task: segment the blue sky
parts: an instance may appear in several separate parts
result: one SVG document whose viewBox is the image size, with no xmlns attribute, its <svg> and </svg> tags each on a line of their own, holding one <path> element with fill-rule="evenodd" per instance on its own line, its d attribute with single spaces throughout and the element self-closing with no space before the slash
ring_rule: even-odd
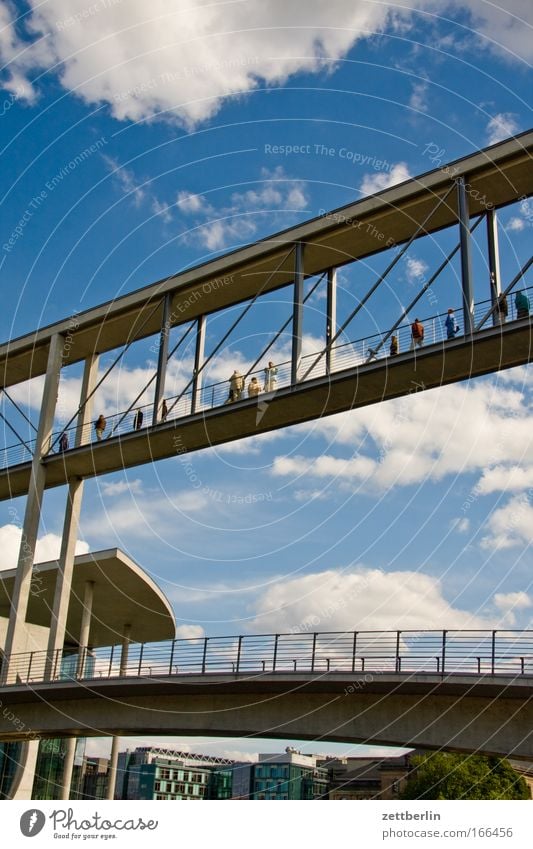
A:
<svg viewBox="0 0 533 849">
<path fill-rule="evenodd" d="M 531 127 L 531 8 L 527 0 L 504 0 L 499 8 L 482 0 L 462 4 L 431 0 L 393 4 L 337 0 L 300 4 L 252 0 L 233 2 L 152 2 L 105 0 L 4 3 L 0 12 L 2 204 L 0 267 L 4 305 L 0 318 L 2 340 L 25 333 L 462 156 Z M 80 537 L 91 550 L 119 545 L 157 579 L 174 603 L 181 635 L 289 631 L 316 615 L 322 629 L 458 627 L 532 627 L 531 554 L 533 455 L 530 427 L 531 373 L 528 367 L 442 389 L 86 483 Z M 388 326 L 456 239 L 447 233 L 417 244 L 347 338 L 359 338 Z M 290 293 L 283 291 L 247 320 L 214 363 L 210 378 L 224 381 L 235 365 L 249 365 L 266 341 L 265 332 L 288 318 Z M 154 369 L 149 343 L 133 348 L 96 401 L 106 415 L 126 408 Z M 503 278 L 508 282 L 528 255 L 533 214 L 529 201 L 501 211 L 499 216 Z M 339 313 L 345 315 L 391 257 L 382 255 L 340 274 Z M 54 556 L 61 530 L 65 491 L 46 494 L 41 533 L 41 556 Z M 460 304 L 457 264 L 418 308 L 425 318 Z M 324 289 L 312 299 L 305 315 L 306 350 L 320 349 Z M 64 421 L 75 406 L 81 369 L 72 366 L 63 376 L 59 409 Z M 5 567 L 13 565 L 18 535 L 5 502 L 0 508 Z M 476 300 L 489 296 L 481 235 L 474 242 Z M 39 387 L 19 387 L 12 393 L 36 417 Z M 173 387 L 181 386 L 192 353 L 189 349 L 169 370 Z M 208 326 L 208 347 L 235 316 L 216 316 Z M 23 516 L 21 498 L 12 506 Z"/>
</svg>

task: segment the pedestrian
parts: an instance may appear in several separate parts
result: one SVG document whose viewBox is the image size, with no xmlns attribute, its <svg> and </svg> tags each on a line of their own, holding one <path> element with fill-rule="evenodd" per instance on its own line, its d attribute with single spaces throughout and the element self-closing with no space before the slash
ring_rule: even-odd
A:
<svg viewBox="0 0 533 849">
<path fill-rule="evenodd" d="M 517 319 L 525 318 L 529 317 L 530 310 L 530 306 L 529 299 L 525 292 L 521 290 L 516 293 L 515 300 L 515 305 L 517 312 Z"/>
<path fill-rule="evenodd" d="M 98 418 L 94 424 L 97 441 L 102 441 L 103 434 L 106 428 L 106 420 L 101 413 Z"/>
<path fill-rule="evenodd" d="M 499 324 L 501 325 L 505 324 L 508 314 L 508 305 L 506 296 L 503 293 L 498 296 L 496 307 L 496 317 Z"/>
<path fill-rule="evenodd" d="M 230 386 L 229 395 L 226 403 L 240 400 L 244 386 L 244 378 L 240 372 L 236 369 L 231 376 L 229 380 Z"/>
<path fill-rule="evenodd" d="M 424 327 L 417 317 L 411 326 L 411 330 L 412 340 L 411 350 L 413 350 L 417 347 L 422 347 L 424 339 Z"/>
<path fill-rule="evenodd" d="M 447 340 L 453 339 L 459 330 L 459 326 L 458 326 L 456 321 L 454 308 L 448 309 L 447 317 L 445 323 L 447 334 Z"/>
<path fill-rule="evenodd" d="M 273 361 L 269 361 L 268 366 L 264 369 L 265 379 L 264 392 L 271 392 L 275 391 L 276 387 L 278 370 Z"/>
<path fill-rule="evenodd" d="M 59 448 L 61 452 L 63 452 L 67 450 L 69 446 L 69 442 L 68 435 L 65 430 L 61 435 L 59 441 Z"/>
<path fill-rule="evenodd" d="M 391 338 L 389 353 L 390 356 L 395 356 L 397 355 L 399 351 L 398 342 L 398 337 L 394 335 Z"/>
<path fill-rule="evenodd" d="M 141 429 L 143 422 L 144 415 L 141 409 L 138 409 L 135 415 L 133 422 L 133 429 L 137 431 Z"/>
<path fill-rule="evenodd" d="M 261 391 L 261 387 L 258 381 L 257 377 L 252 377 L 252 378 L 248 386 L 248 397 L 257 397 Z"/>
<path fill-rule="evenodd" d="M 165 423 L 168 415 L 168 409 L 167 404 L 165 399 L 163 399 L 161 410 L 161 421 Z"/>
</svg>

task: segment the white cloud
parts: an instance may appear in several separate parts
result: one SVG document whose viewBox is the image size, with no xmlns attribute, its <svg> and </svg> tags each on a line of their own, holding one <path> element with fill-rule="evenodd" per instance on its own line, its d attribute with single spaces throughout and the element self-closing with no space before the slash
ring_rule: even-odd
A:
<svg viewBox="0 0 533 849">
<path fill-rule="evenodd" d="M 200 639 L 205 637 L 205 632 L 203 627 L 198 625 L 190 624 L 184 624 L 176 627 L 176 639 Z"/>
<path fill-rule="evenodd" d="M 503 615 L 500 625 L 511 627 L 516 624 L 516 618 L 515 611 L 519 611 L 533 607 L 533 599 L 526 592 L 520 591 L 518 592 L 511 592 L 504 594 L 499 593 L 494 595 L 494 605 Z"/>
<path fill-rule="evenodd" d="M 364 195 L 371 195 L 412 178 L 412 176 L 406 163 L 400 162 L 393 165 L 389 171 L 378 173 L 370 173 L 365 175 L 360 186 L 360 192 Z"/>
<path fill-rule="evenodd" d="M 99 484 L 101 492 L 106 496 L 114 496 L 123 494 L 127 492 L 134 494 L 141 494 L 143 490 L 143 487 L 141 479 L 136 479 L 131 481 L 118 481 L 110 483 L 103 481 Z"/>
<path fill-rule="evenodd" d="M 177 198 L 177 204 L 179 207 L 180 211 L 186 214 L 197 213 L 208 207 L 205 197 L 188 191 L 179 191 Z"/>
<path fill-rule="evenodd" d="M 481 539 L 481 547 L 487 550 L 529 546 L 533 541 L 533 509 L 526 495 L 519 495 L 512 498 L 501 508 L 494 510 L 485 524 L 489 534 Z"/>
<path fill-rule="evenodd" d="M 522 218 L 518 217 L 512 217 L 506 226 L 504 230 L 511 231 L 521 231 L 525 229 L 526 223 Z"/>
<path fill-rule="evenodd" d="M 533 486 L 533 465 L 519 466 L 516 465 L 508 466 L 499 465 L 485 471 L 481 477 L 476 487 L 478 493 L 483 495 L 499 491 L 506 492 L 521 491 Z"/>
<path fill-rule="evenodd" d="M 22 534 L 21 528 L 11 523 L 0 527 L 0 550 L 2 554 L 0 564 L 0 570 L 14 569 L 17 565 Z M 38 563 L 56 560 L 60 556 L 61 538 L 58 534 L 48 533 L 38 539 L 36 546 L 34 562 Z M 85 541 L 77 540 L 75 550 L 75 554 L 85 554 L 89 552 L 89 546 Z"/>
<path fill-rule="evenodd" d="M 515 120 L 516 116 L 511 113 L 498 113 L 489 120 L 487 127 L 487 140 L 488 144 L 494 144 L 516 134 L 519 130 L 519 126 Z"/>
<path fill-rule="evenodd" d="M 120 165 L 117 160 L 112 157 L 102 154 L 102 156 L 112 174 L 113 177 L 118 184 L 121 190 L 126 196 L 131 197 L 135 205 L 139 207 L 142 203 L 145 197 L 145 189 L 139 185 L 132 171 Z"/>
<path fill-rule="evenodd" d="M 360 40 L 391 27 L 410 36 L 419 22 L 418 9 L 448 16 L 455 6 L 448 0 L 398 0 L 394 3 L 363 3 L 350 0 L 307 0 L 303 21 L 299 4 L 278 0 L 249 0 L 245 3 L 206 3 L 201 0 L 174 0 L 170 7 L 166 0 L 128 0 L 126 17 L 124 2 L 87 4 L 85 0 L 28 0 L 32 11 L 19 22 L 34 39 L 32 46 L 18 37 L 6 3 L 2 9 L 0 51 L 9 71 L 5 87 L 28 98 L 35 98 L 35 86 L 29 82 L 32 71 L 54 67 L 62 85 L 89 104 L 107 103 L 116 119 L 138 121 L 159 114 L 191 127 L 214 116 L 227 97 L 239 96 L 265 84 L 283 84 L 295 73 L 328 70 Z M 531 6 L 527 0 L 507 0 L 505 10 L 483 0 L 472 0 L 464 11 L 469 12 L 473 36 L 483 37 L 483 47 L 519 59 L 532 58 L 532 41 L 526 21 L 531 19 Z"/>
<path fill-rule="evenodd" d="M 413 84 L 411 96 L 409 102 L 409 106 L 416 111 L 424 112 L 428 111 L 427 97 L 428 91 L 428 86 L 427 82 L 422 82 Z"/>
<path fill-rule="evenodd" d="M 423 279 L 428 269 L 427 263 L 422 260 L 412 256 L 406 259 L 406 276 L 407 280 L 411 285 Z"/>
<path fill-rule="evenodd" d="M 503 466 L 516 466 L 518 471 L 509 477 L 510 485 L 517 488 L 530 480 L 519 469 L 529 469 L 533 464 L 530 411 L 525 392 L 516 390 L 508 377 L 501 387 L 492 379 L 454 385 L 417 393 L 351 412 L 321 419 L 300 427 L 296 433 L 325 439 L 330 448 L 307 456 L 276 457 L 273 464 L 273 473 L 278 476 L 293 477 L 301 490 L 306 488 L 314 478 L 338 480 L 340 486 L 349 490 L 363 482 L 366 492 L 382 492 L 394 486 L 417 484 L 428 480 L 439 481 L 448 476 L 480 472 L 484 488 L 495 487 L 500 474 L 496 471 L 491 483 L 490 470 Z M 343 445 L 348 447 L 349 458 L 342 457 Z M 523 372 L 517 371 L 514 378 L 520 383 Z"/>
<path fill-rule="evenodd" d="M 456 531 L 459 533 L 467 533 L 470 528 L 470 520 L 467 518 L 454 518 L 450 523 L 451 529 Z"/>
<path fill-rule="evenodd" d="M 488 628 L 487 621 L 466 611 L 452 607 L 443 596 L 440 580 L 423 573 L 411 571 L 385 572 L 360 566 L 352 570 L 331 569 L 314 574 L 278 582 L 261 594 L 256 603 L 255 610 L 256 616 L 252 624 L 253 630 L 271 633 L 322 631 L 384 630 L 396 629 Z"/>
<path fill-rule="evenodd" d="M 241 192 L 232 192 L 229 205 L 217 208 L 207 202 L 204 197 L 185 191 L 178 196 L 178 206 L 188 215 L 196 215 L 196 227 L 184 235 L 187 240 L 199 243 L 210 251 L 219 250 L 230 245 L 238 244 L 253 238 L 257 231 L 261 218 L 258 214 L 268 212 L 268 221 L 271 226 L 288 213 L 299 212 L 308 205 L 305 183 L 286 174 L 282 166 L 278 166 L 272 170 L 262 168 L 258 187 Z"/>
</svg>

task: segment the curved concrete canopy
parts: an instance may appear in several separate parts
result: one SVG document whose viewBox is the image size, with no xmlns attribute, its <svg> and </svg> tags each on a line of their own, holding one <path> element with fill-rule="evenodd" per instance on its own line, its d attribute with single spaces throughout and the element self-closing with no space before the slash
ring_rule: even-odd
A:
<svg viewBox="0 0 533 849">
<path fill-rule="evenodd" d="M 88 580 L 94 582 L 94 591 L 89 644 L 93 647 L 118 644 L 122 639 L 123 625 L 131 625 L 130 639 L 134 642 L 149 642 L 172 639 L 175 635 L 175 618 L 169 602 L 161 590 L 143 569 L 119 549 L 111 549 L 76 556 L 75 561 L 66 630 L 65 645 L 77 645 L 80 631 L 85 585 Z M 32 585 L 26 621 L 32 624 L 49 627 L 54 594 L 58 561 L 35 564 L 33 571 Z M 0 617 L 8 617 L 16 570 L 0 571 Z"/>
</svg>

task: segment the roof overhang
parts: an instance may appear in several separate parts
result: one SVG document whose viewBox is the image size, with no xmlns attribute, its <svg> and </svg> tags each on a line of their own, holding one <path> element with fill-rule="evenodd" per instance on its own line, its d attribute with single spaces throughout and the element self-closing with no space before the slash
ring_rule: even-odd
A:
<svg viewBox="0 0 533 849">
<path fill-rule="evenodd" d="M 134 642 L 155 642 L 174 638 L 176 626 L 173 611 L 167 598 L 146 572 L 118 548 L 76 556 L 66 628 L 65 644 L 77 645 L 80 631 L 86 581 L 94 584 L 92 613 L 89 644 L 93 647 L 119 644 L 122 640 L 124 625 L 130 625 L 130 639 Z M 57 561 L 35 564 L 33 571 L 32 586 L 26 619 L 28 623 L 49 627 L 58 567 Z M 16 570 L 0 571 L 0 616 L 8 618 Z"/>
</svg>

